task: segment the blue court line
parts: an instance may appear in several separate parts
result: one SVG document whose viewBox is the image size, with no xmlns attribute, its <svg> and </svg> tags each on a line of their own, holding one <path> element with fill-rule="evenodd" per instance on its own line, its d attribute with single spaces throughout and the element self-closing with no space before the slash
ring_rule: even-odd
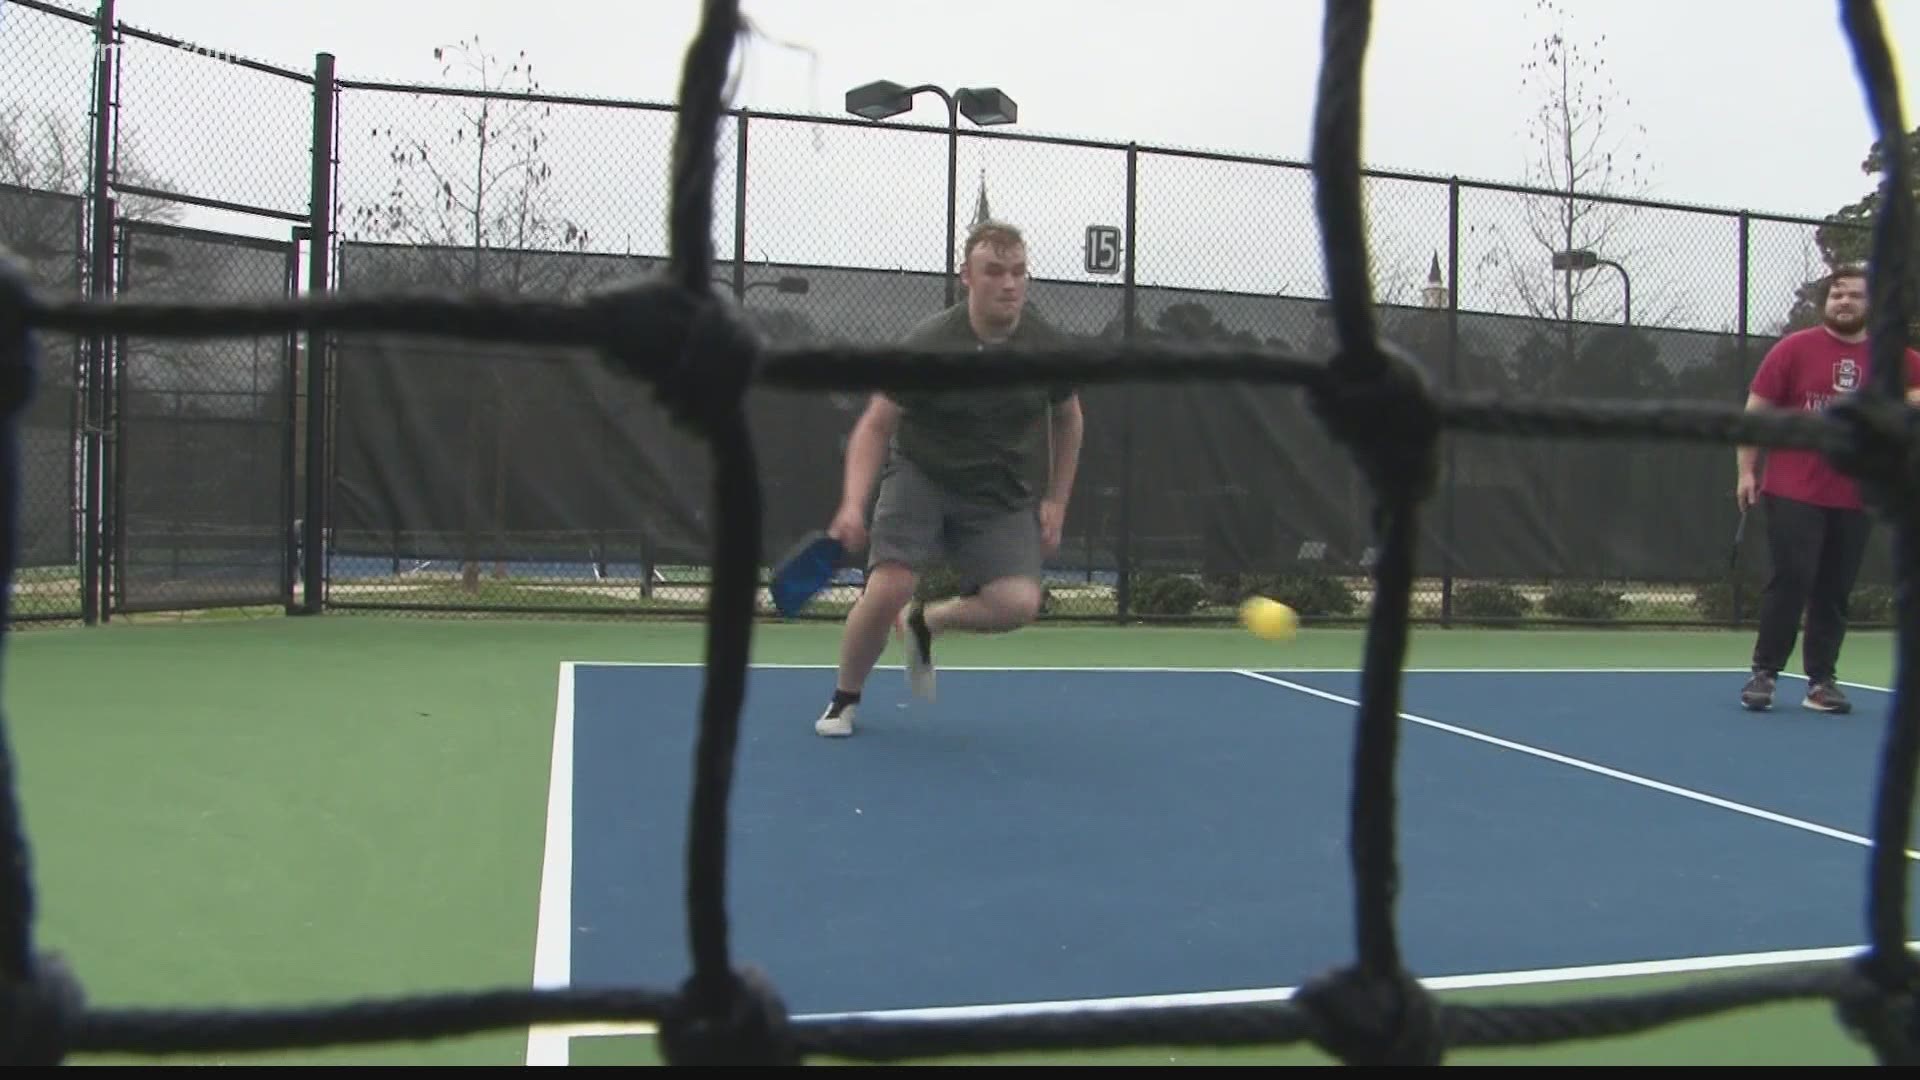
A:
<svg viewBox="0 0 1920 1080">
<path fill-rule="evenodd" d="M 860 736 L 833 742 L 811 735 L 827 668 L 756 669 L 744 719 L 733 815 L 731 910 L 740 961 L 768 967 L 794 1011 L 812 1013 L 1199 992 L 1289 985 L 1351 957 L 1346 822 L 1352 708 L 1227 672 L 1007 670 L 943 670 L 940 704 L 907 706 L 896 675 L 873 680 Z M 1864 851 L 1417 726 L 1406 729 L 1401 782 L 1403 916 L 1410 965 L 1425 976 L 1834 946 L 1857 940 Z M 683 854 L 686 796 L 701 670 L 698 666 L 574 666 L 567 978 L 575 985 L 676 983 L 684 974 Z M 1507 677 L 1483 681 L 1481 711 L 1529 709 Z"/>
</svg>

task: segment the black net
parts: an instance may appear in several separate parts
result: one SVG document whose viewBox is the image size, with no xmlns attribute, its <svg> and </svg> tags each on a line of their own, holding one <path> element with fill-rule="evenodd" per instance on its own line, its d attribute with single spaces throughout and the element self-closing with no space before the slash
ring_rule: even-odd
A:
<svg viewBox="0 0 1920 1080">
<path fill-rule="evenodd" d="M 706 455 L 649 397 L 607 374 L 588 351 L 383 336 L 348 337 L 337 344 L 338 444 L 328 573 L 330 606 L 684 613 L 699 610 L 712 576 L 704 502 Z M 1193 381 L 1161 387 L 1089 386 L 1083 395 L 1089 423 L 1065 538 L 1048 567 L 1050 617 L 1225 620 L 1250 591 L 1283 597 L 1307 618 L 1364 618 L 1376 548 L 1367 482 L 1292 389 Z M 1765 562 L 1756 531 L 1730 570 L 1737 514 L 1726 490 L 1732 452 L 1722 447 L 1639 445 L 1464 433 L 1446 447 L 1430 526 L 1420 537 L 1413 615 L 1421 619 L 1693 622 L 1750 618 Z M 1425 359 L 1437 385 L 1468 395 L 1556 397 L 1571 400 L 1738 402 L 1775 336 L 1594 324 L 1416 306 L 1379 305 L 1383 331 Z M 1324 356 L 1335 347 L 1326 301 L 1155 286 L 1136 286 L 1130 327 L 1119 288 L 1044 278 L 1033 285 L 1036 311 L 1084 343 L 1169 348 L 1248 347 Z M 773 263 L 750 266 L 739 315 L 773 347 L 888 346 L 945 302 L 939 275 Z M 515 293 L 572 300 L 631 274 L 657 272 L 660 260 L 586 254 L 344 243 L 337 290 L 352 297 L 445 287 L 455 269 L 516 278 Z M 838 460 L 864 399 L 855 392 L 797 395 L 760 387 L 748 403 L 758 437 L 768 441 L 765 550 L 777 553 L 828 515 L 839 496 L 838 476 L 815 463 Z M 1855 596 L 1857 626 L 1891 619 L 1891 540 L 1876 530 Z M 1672 530 L 1674 505 L 1706 507 L 1700 529 Z M 841 617 L 850 591 L 808 610 L 808 617 Z"/>
<path fill-rule="evenodd" d="M 1380 318 L 1396 339 L 1413 342 L 1444 389 L 1590 400 L 1739 400 L 1757 357 L 1793 323 L 1793 298 L 1821 273 L 1812 223 L 1769 223 L 1757 215 L 1629 201 L 1592 206 L 1582 197 L 1418 177 L 1367 175 L 1361 184 Z M 517 95 L 538 85 L 518 66 L 469 91 L 356 82 L 342 84 L 337 288 L 368 297 L 381 287 L 482 289 L 508 296 L 573 299 L 609 275 L 652 268 L 662 247 L 671 112 L 640 103 Z M 1200 385 L 1142 399 L 1125 390 L 1089 389 L 1092 422 L 1064 542 L 1048 563 L 1046 617 L 1112 620 L 1228 620 L 1248 590 L 1279 595 L 1313 620 L 1364 619 L 1374 553 L 1362 480 L 1293 396 Z M 681 614 L 699 610 L 714 575 L 686 505 L 700 501 L 701 472 L 660 473 L 658 415 L 627 405 L 634 428 L 609 437 L 652 464 L 622 497 L 623 539 L 576 493 L 587 460 L 517 461 L 527 440 L 551 430 L 562 455 L 581 443 L 563 406 L 545 421 L 501 392 L 507 373 L 463 413 L 439 407 L 432 463 L 386 464 L 371 448 L 399 446 L 390 404 L 358 392 L 342 401 L 341 425 L 364 436 L 336 479 L 343 518 L 327 563 L 329 606 Z M 1312 231 L 1314 176 L 1301 165 L 1203 152 L 962 131 L 956 145 L 958 218 L 1000 214 L 1028 223 L 1036 309 L 1075 335 L 1096 342 L 1247 346 L 1323 356 L 1335 340 Z M 1697 450 L 1672 474 L 1645 448 L 1565 445 L 1540 454 L 1521 441 L 1470 434 L 1447 447 L 1432 529 L 1423 530 L 1411 616 L 1422 621 L 1751 622 L 1755 558 L 1729 568 L 1721 521 L 1669 544 L 1664 496 L 1714 475 L 1718 450 Z M 941 267 L 947 203 L 944 131 L 745 113 L 721 120 L 715 145 L 715 286 L 741 285 L 743 314 L 775 347 L 888 344 L 954 295 Z M 1607 272 L 1569 277 L 1552 270 L 1540 224 L 1566 211 L 1634 264 L 1631 295 Z M 798 447 L 840 446 L 858 408 L 858 395 L 839 393 L 832 413 L 794 402 L 769 429 Z M 835 496 L 794 477 L 768 496 L 770 548 L 791 538 L 780 519 L 817 519 Z M 414 379 L 396 350 L 441 347 L 357 340 L 344 353 L 343 379 Z M 1887 543 L 1878 537 L 1851 607 L 1856 626 L 1890 622 Z M 1138 266 L 1081 275 L 1081 221 L 1108 222 Z M 440 179 L 493 167 L 510 181 L 446 194 Z M 839 618 L 852 594 L 840 589 L 802 617 Z M 1273 464 L 1254 484 L 1272 509 L 1258 509 L 1239 460 Z M 501 135 L 483 148 L 457 134 L 484 121 Z M 488 352 L 511 368 L 540 350 L 507 346 Z M 537 388 L 520 396 L 557 402 L 566 389 Z M 460 71 L 472 57 L 456 48 L 445 62 Z M 597 397 L 576 393 L 579 409 L 602 410 Z"/>
<path fill-rule="evenodd" d="M 337 421 L 328 573 L 330 606 L 699 612 L 710 581 L 711 514 L 701 493 L 712 469 L 702 449 L 647 392 L 582 349 L 473 343 L 395 335 L 349 335 L 334 344 Z M 656 261 L 582 255 L 347 244 L 340 255 L 338 290 L 348 296 L 374 296 L 429 287 L 461 262 L 490 281 L 514 274 L 516 290 L 575 301 L 590 291 L 655 268 Z M 769 388 L 756 390 L 751 407 L 769 437 L 767 545 L 777 549 L 807 531 L 839 492 L 814 464 L 838 452 L 847 416 L 833 400 Z"/>
<path fill-rule="evenodd" d="M 193 341 L 128 335 L 117 342 L 113 395 L 117 438 L 107 481 L 115 494 L 107 541 L 113 556 L 106 579 L 114 610 L 131 612 L 291 602 L 294 336 L 266 335 Z M 121 227 L 121 295 L 136 303 L 267 300 L 290 295 L 295 267 L 292 244 L 128 222 Z"/>
<path fill-rule="evenodd" d="M 688 53 L 673 159 L 668 259 L 652 274 L 609 271 L 617 287 L 510 296 L 449 285 L 254 303 L 222 302 L 201 284 L 180 302 L 81 303 L 10 277 L 0 301 L 6 416 L 17 423 L 32 330 L 51 336 L 95 331 L 154 341 L 241 340 L 307 328 L 340 335 L 363 402 L 385 387 L 447 438 L 428 481 L 455 491 L 432 500 L 381 494 L 380 434 L 367 425 L 359 474 L 343 469 L 341 490 L 364 500 L 360 530 L 438 557 L 474 558 L 484 537 L 521 530 L 520 548 L 573 551 L 582 536 L 541 537 L 515 509 L 562 475 L 520 462 L 565 409 L 574 429 L 560 462 L 614 474 L 633 464 L 706 482 L 705 496 L 661 497 L 672 482 L 560 492 L 575 503 L 623 491 L 630 504 L 588 523 L 681 518 L 661 546 L 687 559 L 708 551 L 707 649 L 686 845 L 686 927 L 692 968 L 679 986 L 605 990 L 515 988 L 282 1010 L 140 1010 L 87 1006 L 71 973 L 33 950 L 31 880 L 11 768 L 7 768 L 0 1061 L 56 1064 L 72 1051 L 168 1053 L 391 1041 L 580 1021 L 655 1021 L 668 1064 L 794 1063 L 823 1054 L 876 1061 L 1035 1049 L 1310 1043 L 1348 1064 L 1437 1064 L 1455 1047 L 1528 1045 L 1622 1035 L 1765 1003 L 1818 998 L 1888 1066 L 1920 1063 L 1919 967 L 1907 947 L 1909 846 L 1920 743 L 1920 587 L 1920 422 L 1901 396 L 1913 277 L 1913 172 L 1891 59 L 1872 3 L 1840 5 L 1887 161 L 1872 253 L 1874 383 L 1819 413 L 1746 413 L 1737 403 L 1688 401 L 1678 377 L 1735 382 L 1755 353 L 1701 337 L 1662 351 L 1661 377 L 1624 319 L 1618 332 L 1501 320 L 1449 329 L 1441 362 L 1430 314 L 1375 307 L 1359 167 L 1361 95 L 1371 5 L 1329 4 L 1314 143 L 1314 203 L 1329 301 L 1250 339 L 1193 330 L 1191 308 L 1140 304 L 1141 327 L 1102 337 L 1113 309 L 1087 302 L 1075 347 L 1043 354 L 915 352 L 860 336 L 773 348 L 742 311 L 715 295 L 713 156 L 731 50 L 741 30 L 737 5 L 714 0 Z M 1130 509 L 1115 546 L 1166 542 L 1185 565 L 1214 557 L 1221 572 L 1301 561 L 1293 540 L 1240 507 L 1288 496 L 1311 506 L 1324 558 L 1366 566 L 1368 631 L 1354 735 L 1349 812 L 1355 958 L 1281 1001 L 988 1016 L 789 1020 L 777 989 L 735 956 L 728 915 L 730 791 L 767 540 L 820 515 L 811 490 L 790 488 L 777 458 L 818 444 L 788 441 L 786 405 L 839 392 L 1064 382 L 1085 386 L 1125 418 L 1119 452 Z M 1892 532 L 1898 675 L 1878 777 L 1864 913 L 1870 945 L 1844 962 L 1785 973 L 1767 970 L 1675 991 L 1517 1007 L 1436 1000 L 1404 966 L 1397 919 L 1399 698 L 1416 582 L 1428 566 L 1471 564 L 1479 508 L 1442 502 L 1446 456 L 1490 493 L 1525 487 L 1530 501 L 1504 507 L 1490 494 L 1484 515 L 1509 514 L 1506 563 L 1577 577 L 1602 559 L 1657 572 L 1704 563 L 1718 540 L 1657 542 L 1647 526 L 1598 509 L 1652 476 L 1638 445 L 1688 448 L 1658 481 L 1677 496 L 1723 490 L 1732 445 L 1816 449 L 1856 478 Z M 1149 409 L 1285 427 L 1253 450 L 1191 434 L 1141 462 Z M 1194 487 L 1184 470 L 1274 478 L 1197 508 L 1166 494 Z M 1501 368 L 1534 371 L 1526 393 L 1502 388 Z M 1236 321 L 1253 325 L 1289 309 L 1266 300 Z M 1619 401 L 1618 389 L 1665 385 L 1660 399 Z M 610 421 L 639 431 L 602 441 Z M 577 412 L 587 398 L 601 403 L 598 421 Z M 1599 543 L 1560 517 L 1612 535 Z M 901 320 L 934 303 L 902 301 Z"/>
</svg>

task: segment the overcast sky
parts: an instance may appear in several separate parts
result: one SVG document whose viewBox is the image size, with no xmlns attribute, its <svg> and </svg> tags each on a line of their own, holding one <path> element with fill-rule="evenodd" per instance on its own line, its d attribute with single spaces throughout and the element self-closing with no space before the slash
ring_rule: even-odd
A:
<svg viewBox="0 0 1920 1080">
<path fill-rule="evenodd" d="M 743 8 L 763 34 L 750 48 L 737 104 L 764 110 L 839 113 L 846 88 L 872 79 L 1002 87 L 1019 103 L 1021 131 L 1305 159 L 1309 154 L 1323 4 L 1306 0 L 969 0 L 748 0 Z M 1818 216 L 1860 197 L 1873 183 L 1858 168 L 1873 136 L 1834 1 L 1826 0 L 1566 0 L 1572 37 L 1597 49 L 1621 93 L 1616 116 L 1648 166 L 1639 189 L 1656 199 Z M 118 0 L 123 21 L 304 71 L 319 50 L 335 53 L 341 78 L 441 81 L 433 48 L 473 35 L 502 55 L 524 50 L 546 90 L 625 99 L 673 100 L 699 7 L 694 0 L 545 0 L 537 4 L 440 0 Z M 1523 69 L 1542 30 L 1531 0 L 1378 0 L 1367 68 L 1365 158 L 1372 167 L 1519 182 L 1532 154 L 1526 125 L 1539 100 L 1523 88 Z M 305 210 L 305 98 L 294 85 L 207 75 L 205 61 L 128 63 L 123 119 L 157 163 L 208 190 L 230 183 L 244 200 Z M 1251 226 L 1297 232 L 1311 220 L 1311 185 L 1262 170 L 1173 166 L 1150 186 L 1143 167 L 1141 256 L 1213 264 L 1206 286 L 1285 291 L 1318 287 L 1312 236 L 1280 252 L 1271 238 L 1245 240 Z M 924 138 L 895 154 L 799 131 L 750 146 L 807 173 L 788 194 L 748 200 L 758 215 L 815 219 L 811 237 L 873 232 L 858 258 L 938 267 L 938 242 L 917 219 L 943 207 L 944 144 Z M 1019 149 L 962 158 L 963 205 L 986 168 L 996 208 L 1047 230 L 1046 253 L 1059 269 L 1078 274 L 1083 225 L 1118 218 L 1122 207 L 1112 155 L 1078 157 Z M 642 248 L 658 240 L 660 172 L 610 158 L 575 170 L 571 198 L 620 190 L 633 201 L 587 211 L 596 232 Z M 1705 266 L 1725 269 L 1731 252 L 1719 225 L 1673 219 L 1640 228 L 1635 304 Z M 1420 275 L 1443 233 L 1444 195 L 1412 190 L 1383 198 L 1375 214 L 1398 223 L 1382 260 Z M 637 137 L 605 124 L 555 135 L 584 154 L 624 141 L 663 158 L 669 126 L 659 122 Z M 1920 2 L 1883 4 L 1895 54 L 1920 55 Z M 782 239 L 770 223 L 753 229 L 754 257 L 801 258 L 799 239 Z M 915 192 L 894 218 L 861 227 L 879 191 L 908 186 Z M 0 76 L 0 91 L 14 98 L 31 79 L 76 83 L 69 66 Z M 348 135 L 410 114 L 401 106 L 343 112 Z M 1779 237 L 1769 258 L 1780 266 L 1804 260 L 1804 237 Z M 370 198 L 389 181 L 362 164 L 346 190 Z M 1147 206 L 1180 227 L 1148 250 Z M 1067 205 L 1065 192 L 1082 183 L 1106 191 L 1091 206 Z M 905 122 L 944 123 L 940 103 L 926 97 Z M 1048 187 L 1045 208 L 1021 203 L 1026 187 Z M 1904 102 L 1912 126 L 1920 98 L 1909 81 Z M 250 118 L 269 133 L 242 140 L 239 125 Z M 0 40 L 25 13 L 0 12 Z M 357 162 L 373 148 L 343 145 L 343 155 Z M 1203 195 L 1200 180 L 1218 183 L 1225 194 Z M 732 227 L 715 237 L 726 255 Z"/>
<path fill-rule="evenodd" d="M 763 41 L 752 49 L 739 103 L 763 109 L 838 112 L 845 88 L 872 79 L 1003 87 L 1019 102 L 1025 130 L 1305 158 L 1308 154 L 1323 5 L 1319 0 L 968 0 L 748 0 L 742 8 L 767 37 L 812 49 L 813 57 Z M 1605 39 L 1604 54 L 1646 134 L 1643 147 L 1659 167 L 1654 191 L 1670 199 L 1814 214 L 1857 196 L 1863 184 L 1857 166 L 1872 133 L 1832 0 L 1567 0 L 1572 31 L 1583 40 Z M 552 89 L 615 97 L 672 100 L 699 5 L 693 0 L 543 0 L 538 4 L 447 0 L 291 0 L 118 0 L 121 19 L 301 69 L 320 51 L 334 52 L 344 77 L 437 80 L 432 47 L 474 34 L 501 51 L 525 49 Z M 1381 167 L 1494 179 L 1517 178 L 1528 150 L 1522 131 L 1531 105 L 1517 93 L 1530 45 L 1532 0 L 1378 0 L 1367 72 L 1367 160 Z M 1920 4 L 1883 3 L 1896 55 L 1920 55 Z M 936 122 L 939 104 L 927 99 L 912 119 Z M 1911 118 L 1919 101 L 1910 80 L 1904 104 Z"/>
</svg>

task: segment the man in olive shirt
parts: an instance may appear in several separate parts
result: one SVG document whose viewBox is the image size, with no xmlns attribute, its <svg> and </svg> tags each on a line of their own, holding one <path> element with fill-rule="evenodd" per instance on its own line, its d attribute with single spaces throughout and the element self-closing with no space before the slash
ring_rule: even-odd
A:
<svg viewBox="0 0 1920 1080">
<path fill-rule="evenodd" d="M 933 698 L 932 639 L 945 631 L 1006 632 L 1031 623 L 1040 608 L 1042 559 L 1057 550 L 1078 460 L 1084 424 L 1078 395 L 1069 387 L 1009 386 L 874 396 L 849 438 L 842 500 L 827 531 L 849 549 L 868 551 L 866 587 L 847 619 L 835 692 L 815 727 L 822 736 L 851 736 L 864 683 L 885 647 L 890 627 L 906 647 L 909 684 L 921 697 Z M 966 238 L 960 273 L 966 299 L 917 326 L 904 344 L 930 350 L 1045 349 L 1063 344 L 1066 338 L 1026 309 L 1027 255 L 1020 231 L 1002 222 L 975 225 Z M 962 595 L 924 606 L 912 601 L 920 572 L 943 555 L 957 573 Z M 877 473 L 880 483 L 869 536 L 865 512 Z M 1044 467 L 1049 479 L 1037 500 L 1028 477 Z"/>
</svg>

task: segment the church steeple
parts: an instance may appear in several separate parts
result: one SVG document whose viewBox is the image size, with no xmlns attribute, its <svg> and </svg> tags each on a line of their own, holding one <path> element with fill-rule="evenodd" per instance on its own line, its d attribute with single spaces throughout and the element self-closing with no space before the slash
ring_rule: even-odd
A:
<svg viewBox="0 0 1920 1080">
<path fill-rule="evenodd" d="M 1447 308 L 1450 297 L 1448 288 L 1443 279 L 1437 251 L 1433 256 L 1426 284 L 1422 290 L 1423 305 L 1429 308 Z"/>
<path fill-rule="evenodd" d="M 992 219 L 985 180 L 985 172 L 982 168 L 980 175 L 979 187 L 976 203 L 976 207 L 972 224 L 976 226 Z"/>
</svg>

